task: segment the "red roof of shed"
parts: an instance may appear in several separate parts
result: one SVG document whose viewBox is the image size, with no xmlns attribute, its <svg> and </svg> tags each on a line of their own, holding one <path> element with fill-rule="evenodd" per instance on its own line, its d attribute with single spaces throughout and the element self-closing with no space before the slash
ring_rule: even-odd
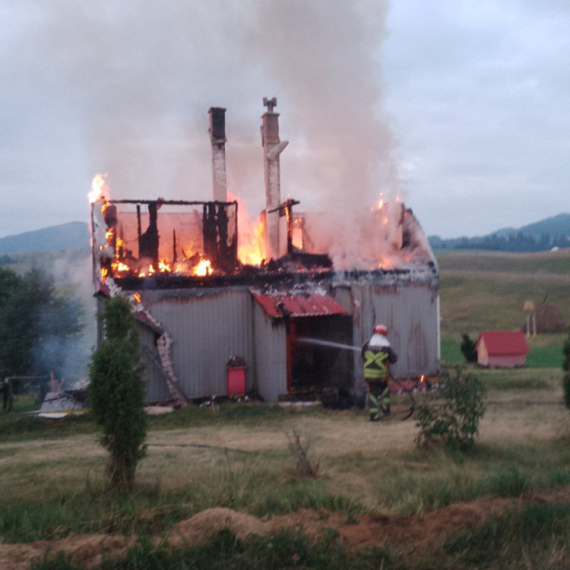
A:
<svg viewBox="0 0 570 570">
<path fill-rule="evenodd" d="M 263 294 L 257 291 L 252 291 L 252 294 L 257 302 L 261 305 L 267 315 L 273 318 L 280 318 L 286 315 L 293 317 L 323 316 L 334 315 L 348 315 L 347 311 L 331 295 L 323 295 L 315 293 L 305 294 L 280 293 L 276 294 Z"/>
<path fill-rule="evenodd" d="M 477 349 L 481 341 L 483 341 L 489 355 L 494 356 L 500 356 L 525 355 L 529 353 L 529 349 L 523 332 L 517 331 L 485 331 L 481 333 L 477 342 Z"/>
</svg>

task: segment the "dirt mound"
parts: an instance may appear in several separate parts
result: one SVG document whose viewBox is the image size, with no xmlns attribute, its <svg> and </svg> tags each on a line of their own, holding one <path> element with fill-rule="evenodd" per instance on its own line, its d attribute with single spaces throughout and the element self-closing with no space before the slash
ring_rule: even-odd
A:
<svg viewBox="0 0 570 570">
<path fill-rule="evenodd" d="M 9 544 L 0 546 L 0 570 L 28 570 L 33 562 L 43 559 L 48 551 L 55 556 L 61 551 L 71 563 L 90 568 L 99 565 L 102 561 L 105 554 L 114 557 L 119 557 L 125 553 L 128 547 L 136 542 L 136 537 L 127 537 L 119 535 L 99 535 L 75 535 L 63 539 L 22 544 Z"/>
<path fill-rule="evenodd" d="M 242 540 L 253 534 L 267 534 L 271 529 L 270 525 L 251 515 L 237 512 L 227 508 L 212 508 L 199 513 L 191 518 L 180 522 L 169 535 L 169 543 L 176 547 L 203 542 L 221 530 L 228 529 Z"/>
<path fill-rule="evenodd" d="M 484 498 L 473 502 L 459 503 L 419 515 L 405 516 L 385 515 L 362 515 L 350 517 L 343 513 L 324 511 L 303 510 L 275 517 L 267 521 L 263 521 L 253 516 L 223 508 L 209 509 L 177 525 L 170 535 L 171 543 L 177 546 L 196 543 L 205 540 L 220 530 L 227 528 L 241 538 L 254 534 L 272 534 L 284 530 L 302 533 L 311 539 L 318 540 L 332 530 L 337 531 L 344 544 L 356 549 L 382 545 L 389 543 L 422 542 L 460 530 L 469 530 L 482 523 L 488 515 L 499 514 L 510 508 L 517 508 L 520 504 L 520 499 Z M 564 501 L 570 501 L 570 493 L 556 497 Z M 546 500 L 549 492 L 536 496 Z"/>
<path fill-rule="evenodd" d="M 305 510 L 271 519 L 271 528 L 273 532 L 285 529 L 301 532 L 312 539 L 319 539 L 330 529 L 337 531 L 342 541 L 350 547 L 355 549 L 376 546 L 382 546 L 387 543 L 397 543 L 429 541 L 435 537 L 448 534 L 453 531 L 470 529 L 478 525 L 489 515 L 499 513 L 518 504 L 518 500 L 489 498 L 467 503 L 459 503 L 421 515 L 403 516 L 362 515 L 355 517 L 349 517 L 341 513 L 328 513 Z"/>
<path fill-rule="evenodd" d="M 353 549 L 382 546 L 388 543 L 402 543 L 413 542 L 419 545 L 454 532 L 473 529 L 491 515 L 500 514 L 508 509 L 517 509 L 531 501 L 542 503 L 570 503 L 570 487 L 551 490 L 531 492 L 523 502 L 520 498 L 483 498 L 475 501 L 458 503 L 419 515 L 405 516 L 383 515 L 361 515 L 353 517 L 339 512 L 303 510 L 276 517 L 266 521 L 250 515 L 225 508 L 214 508 L 206 510 L 177 524 L 167 537 L 172 547 L 182 547 L 203 542 L 222 529 L 228 529 L 242 539 L 255 535 L 272 534 L 284 530 L 302 533 L 312 539 L 318 540 L 332 530 L 336 531 L 344 544 Z M 32 562 L 43 559 L 47 550 L 55 556 L 61 551 L 70 562 L 90 568 L 100 564 L 105 555 L 115 558 L 121 557 L 136 540 L 136 536 L 102 535 L 74 535 L 63 539 L 23 544 L 0 545 L 0 570 L 28 570 Z"/>
</svg>

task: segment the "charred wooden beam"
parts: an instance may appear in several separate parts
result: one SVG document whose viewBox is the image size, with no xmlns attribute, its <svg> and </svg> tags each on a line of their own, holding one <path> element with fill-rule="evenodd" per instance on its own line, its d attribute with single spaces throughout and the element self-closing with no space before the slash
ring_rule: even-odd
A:
<svg viewBox="0 0 570 570">
<path fill-rule="evenodd" d="M 213 267 L 226 273 L 230 273 L 234 271 L 238 265 L 237 254 L 237 203 L 232 203 L 224 204 L 216 202 L 210 202 L 203 205 L 203 237 L 204 253 L 205 257 L 211 261 Z M 233 219 L 234 223 L 230 229 L 228 210 L 233 207 Z"/>
<path fill-rule="evenodd" d="M 141 258 L 146 257 L 151 258 L 155 269 L 158 269 L 159 255 L 159 237 L 157 221 L 158 215 L 159 202 L 156 201 L 148 202 L 149 225 L 146 231 L 141 236 L 139 240 L 139 252 Z"/>
<path fill-rule="evenodd" d="M 288 200 L 278 206 L 278 207 L 268 211 L 268 213 L 279 212 L 279 217 L 285 216 L 287 221 L 287 255 L 291 255 L 294 253 L 294 249 L 292 241 L 293 229 L 294 225 L 293 214 L 293 206 L 300 204 L 300 202 L 292 199 L 288 199 Z"/>
<path fill-rule="evenodd" d="M 205 257 L 211 262 L 213 267 L 218 268 L 217 236 L 216 207 L 214 203 L 210 202 L 203 205 L 202 231 L 203 235 L 203 249 Z"/>
<path fill-rule="evenodd" d="M 139 255 L 139 259 L 141 256 L 141 238 L 142 234 L 141 221 L 141 211 L 140 204 L 137 204 L 136 210 L 137 216 L 137 233 L 138 239 Z"/>
<path fill-rule="evenodd" d="M 163 205 L 172 205 L 176 206 L 183 205 L 188 205 L 193 206 L 206 204 L 211 203 L 219 205 L 229 205 L 236 204 L 235 200 L 231 202 L 211 201 L 206 202 L 204 201 L 197 201 L 175 200 L 144 200 L 122 199 L 121 200 L 115 199 L 106 200 L 108 204 L 133 204 L 146 205 L 158 202 Z"/>
</svg>

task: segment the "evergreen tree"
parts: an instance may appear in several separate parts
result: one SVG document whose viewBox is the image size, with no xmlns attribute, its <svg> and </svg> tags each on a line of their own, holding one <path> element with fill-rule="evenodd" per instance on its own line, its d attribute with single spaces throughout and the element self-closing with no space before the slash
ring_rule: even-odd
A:
<svg viewBox="0 0 570 570">
<path fill-rule="evenodd" d="M 461 351 L 464 356 L 465 360 L 469 363 L 473 363 L 477 361 L 476 341 L 470 338 L 470 336 L 466 333 L 462 333 L 462 340 L 460 346 Z"/>
<path fill-rule="evenodd" d="M 147 419 L 143 408 L 144 398 L 144 386 L 142 378 L 143 367 L 141 361 L 139 338 L 134 317 L 129 301 L 121 297 L 116 297 L 106 301 L 102 317 L 105 331 L 105 338 L 94 353 L 90 367 L 90 383 L 89 390 L 91 410 L 103 432 L 101 443 L 110 453 L 108 468 L 111 487 L 119 490 L 132 491 L 134 484 L 136 466 L 145 454 L 144 442 L 146 437 Z"/>
<path fill-rule="evenodd" d="M 51 358 L 46 358 L 46 346 L 61 346 L 63 341 L 79 334 L 83 327 L 82 319 L 83 313 L 80 303 L 67 295 L 63 295 L 56 291 L 52 278 L 41 270 L 33 269 L 22 278 L 10 269 L 0 267 L 0 377 L 24 375 L 28 374 L 45 375 L 52 369 L 57 377 L 61 373 L 57 366 L 63 359 L 65 350 L 60 350 Z"/>
</svg>

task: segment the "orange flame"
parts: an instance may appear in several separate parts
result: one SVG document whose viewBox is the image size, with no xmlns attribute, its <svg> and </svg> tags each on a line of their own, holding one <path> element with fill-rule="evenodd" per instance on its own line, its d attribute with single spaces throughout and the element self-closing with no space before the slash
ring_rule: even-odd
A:
<svg viewBox="0 0 570 570">
<path fill-rule="evenodd" d="M 93 179 L 91 186 L 91 190 L 88 194 L 88 199 L 90 204 L 92 204 L 103 196 L 103 189 L 105 185 L 105 179 L 107 175 L 96 174 Z"/>
<path fill-rule="evenodd" d="M 130 271 L 130 267 L 124 263 L 119 261 L 115 264 L 113 264 L 113 270 L 117 272 L 128 272 Z"/>
<path fill-rule="evenodd" d="M 237 200 L 239 214 L 238 223 L 238 258 L 242 264 L 249 265 L 260 266 L 263 261 L 266 257 L 265 238 L 265 224 L 261 219 L 257 221 L 252 221 L 242 200 L 228 192 L 228 200 L 232 201 Z"/>
<path fill-rule="evenodd" d="M 212 273 L 211 262 L 207 259 L 202 259 L 196 266 L 193 270 L 193 274 L 197 276 L 207 276 Z"/>
</svg>

